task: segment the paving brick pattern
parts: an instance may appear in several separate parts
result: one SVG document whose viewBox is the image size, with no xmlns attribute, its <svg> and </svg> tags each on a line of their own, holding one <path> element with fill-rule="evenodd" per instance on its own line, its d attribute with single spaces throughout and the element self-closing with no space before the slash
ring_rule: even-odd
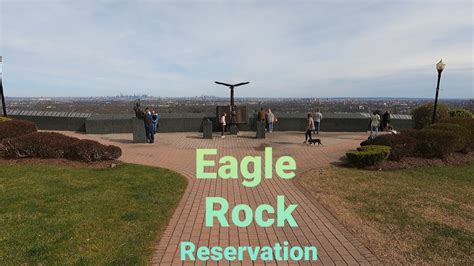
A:
<svg viewBox="0 0 474 266">
<path fill-rule="evenodd" d="M 130 134 L 91 135 L 83 135 L 75 133 L 67 133 L 80 138 L 94 139 L 104 143 L 121 146 L 123 153 L 121 160 L 127 162 L 162 167 L 181 173 L 189 179 L 189 185 L 172 218 L 155 249 L 151 263 L 157 265 L 181 265 L 179 254 L 179 245 L 181 241 L 191 241 L 197 246 L 271 246 L 288 241 L 290 246 L 306 246 L 313 245 L 318 248 L 318 264 L 327 265 L 361 265 L 378 264 L 376 257 L 356 239 L 320 204 L 310 199 L 290 180 L 283 180 L 279 178 L 265 179 L 257 186 L 253 188 L 244 187 L 241 183 L 243 179 L 233 180 L 196 180 L 195 175 L 195 148 L 218 148 L 218 157 L 229 155 L 239 158 L 249 155 L 258 155 L 263 157 L 265 146 L 273 147 L 273 160 L 283 155 L 291 155 L 297 161 L 297 175 L 314 168 L 325 167 L 340 160 L 347 150 L 354 149 L 367 135 L 360 133 L 323 133 L 319 136 L 325 146 L 316 147 L 303 144 L 304 134 L 299 132 L 277 132 L 267 135 L 267 139 L 255 139 L 253 132 L 245 132 L 238 136 L 227 136 L 224 140 L 216 135 L 214 139 L 202 139 L 198 133 L 169 133 L 157 134 L 155 144 L 132 144 Z M 222 227 L 216 222 L 213 227 L 205 227 L 205 199 L 209 196 L 220 196 L 227 199 L 231 207 L 240 203 L 248 204 L 254 209 L 260 204 L 266 203 L 276 207 L 276 195 L 284 195 L 287 204 L 298 204 L 293 214 L 299 227 L 276 227 L 258 228 L 253 222 L 249 227 L 239 228 L 230 223 L 230 227 Z M 254 265 L 275 265 L 275 263 L 261 262 L 256 261 Z M 253 265 L 249 260 L 231 265 Z M 207 262 L 207 265 L 216 265 L 216 262 Z M 282 266 L 289 263 L 277 263 Z M 228 265 L 222 262 L 218 265 Z M 217 172 L 217 166 L 213 170 Z"/>
</svg>

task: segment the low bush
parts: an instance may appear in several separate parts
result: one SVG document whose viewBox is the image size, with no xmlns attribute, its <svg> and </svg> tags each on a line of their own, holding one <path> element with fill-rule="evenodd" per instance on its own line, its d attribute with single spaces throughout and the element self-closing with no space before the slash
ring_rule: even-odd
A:
<svg viewBox="0 0 474 266">
<path fill-rule="evenodd" d="M 474 118 L 453 117 L 452 117 L 448 118 L 447 118 L 440 121 L 442 123 L 455 124 L 461 126 L 465 128 L 470 132 L 471 136 L 468 146 L 469 146 L 471 150 L 474 150 Z"/>
<path fill-rule="evenodd" d="M 33 122 L 25 120 L 9 120 L 11 121 L 7 121 L 0 123 L 0 141 L 7 138 L 14 138 L 34 132 L 37 132 L 37 128 L 35 124 Z"/>
<path fill-rule="evenodd" d="M 441 123 L 456 124 L 462 126 L 471 131 L 474 131 L 474 118 L 458 117 L 449 117 L 451 118 L 446 118 L 439 121 Z"/>
<path fill-rule="evenodd" d="M 438 123 L 425 127 L 425 129 L 430 129 L 441 130 L 453 133 L 458 136 L 457 137 L 453 139 L 447 139 L 443 141 L 445 141 L 450 143 L 453 147 L 454 151 L 462 151 L 464 152 L 469 151 L 470 147 L 471 135 L 474 134 L 464 127 L 456 124 L 441 123 Z"/>
<path fill-rule="evenodd" d="M 4 139 L 0 145 L 0 156 L 8 159 L 32 157 L 33 158 L 63 158 L 80 161 L 87 162 L 118 159 L 121 155 L 121 148 L 114 146 L 107 146 L 91 140 L 80 140 L 76 138 L 66 136 L 62 134 L 49 132 L 35 132 L 15 138 L 10 138 Z"/>
<path fill-rule="evenodd" d="M 358 167 L 363 167 L 376 165 L 384 161 L 389 156 L 391 148 L 387 146 L 371 145 L 359 147 L 357 151 L 348 152 L 346 155 L 349 161 L 354 165 Z"/>
<path fill-rule="evenodd" d="M 400 132 L 400 134 L 411 137 L 416 138 L 417 138 L 417 136 L 420 131 L 421 130 L 413 129 L 405 129 Z"/>
<path fill-rule="evenodd" d="M 121 155 L 121 150 L 119 147 L 111 145 L 107 146 L 91 140 L 80 140 L 71 144 L 66 154 L 66 158 L 85 162 L 89 162 L 105 160 L 111 160 L 118 159 Z"/>
<path fill-rule="evenodd" d="M 455 117 L 472 118 L 473 116 L 473 115 L 469 110 L 461 109 L 454 109 L 449 111 L 449 116 L 451 117 Z"/>
<path fill-rule="evenodd" d="M 414 124 L 414 128 L 416 129 L 420 129 L 425 127 L 426 126 L 431 124 L 432 120 L 434 105 L 433 103 L 429 103 L 420 106 L 414 109 L 411 113 Z M 447 105 L 443 104 L 438 104 L 437 108 L 436 117 L 436 121 L 440 121 L 441 120 L 449 117 L 449 112 L 448 114 L 449 109 Z"/>
<path fill-rule="evenodd" d="M 370 143 L 370 145 L 378 145 L 387 146 L 391 147 L 389 158 L 391 160 L 395 160 L 397 161 L 404 157 L 413 156 L 415 152 L 416 144 L 416 139 L 410 135 L 404 134 L 388 134 L 386 135 L 381 135 L 373 139 Z"/>
<path fill-rule="evenodd" d="M 69 147 L 72 143 L 79 139 L 66 136 L 58 133 L 46 132 L 35 132 L 15 138 L 10 138 L 3 140 L 0 148 L 1 150 L 0 154 L 5 158 L 23 158 L 27 157 L 42 158 L 63 158 Z"/>
<path fill-rule="evenodd" d="M 377 151 L 381 151 L 385 153 L 388 156 L 391 151 L 391 149 L 389 146 L 383 145 L 369 145 L 365 146 L 359 147 L 358 146 L 357 151 L 373 151 L 373 150 Z"/>
<path fill-rule="evenodd" d="M 428 158 L 435 158 L 435 157 L 444 159 L 445 158 L 456 150 L 454 143 L 458 143 L 460 137 L 455 133 L 449 131 L 436 129 L 427 129 L 429 128 L 418 131 L 417 136 L 416 155 L 421 157 Z"/>
</svg>

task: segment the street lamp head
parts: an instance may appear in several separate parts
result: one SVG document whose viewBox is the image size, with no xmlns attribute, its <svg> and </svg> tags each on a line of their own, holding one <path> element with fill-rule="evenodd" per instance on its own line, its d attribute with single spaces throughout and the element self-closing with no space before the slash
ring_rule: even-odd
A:
<svg viewBox="0 0 474 266">
<path fill-rule="evenodd" d="M 446 64 L 443 63 L 442 58 L 436 65 L 437 71 L 440 73 L 443 71 L 446 65 Z"/>
</svg>

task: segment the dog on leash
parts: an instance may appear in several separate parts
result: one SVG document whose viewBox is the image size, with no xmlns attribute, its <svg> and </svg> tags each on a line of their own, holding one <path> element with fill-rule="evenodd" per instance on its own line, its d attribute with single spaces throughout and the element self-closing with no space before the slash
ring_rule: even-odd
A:
<svg viewBox="0 0 474 266">
<path fill-rule="evenodd" d="M 308 141 L 310 145 L 314 145 L 318 144 L 318 146 L 323 145 L 320 139 L 311 139 Z"/>
</svg>

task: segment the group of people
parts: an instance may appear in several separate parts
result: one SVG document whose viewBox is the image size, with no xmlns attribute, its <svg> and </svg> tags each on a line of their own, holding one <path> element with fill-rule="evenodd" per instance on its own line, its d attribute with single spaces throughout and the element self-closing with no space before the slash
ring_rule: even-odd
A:
<svg viewBox="0 0 474 266">
<path fill-rule="evenodd" d="M 262 107 L 261 109 L 258 113 L 258 121 L 261 122 L 265 122 L 267 132 L 272 133 L 273 131 L 274 125 L 277 121 L 277 119 L 271 110 L 271 109 L 264 110 Z M 226 129 L 227 124 L 226 119 L 227 121 L 227 115 L 224 111 L 219 118 L 219 124 L 221 131 L 221 138 L 225 138 L 224 134 Z"/>
<path fill-rule="evenodd" d="M 307 118 L 307 123 L 305 135 L 305 144 L 307 141 L 312 139 L 312 133 L 318 134 L 320 133 L 321 123 L 323 116 L 318 108 L 314 116 L 312 113 L 308 113 Z M 267 132 L 272 133 L 274 127 L 274 123 L 278 122 L 278 120 L 271 110 L 271 109 L 264 110 L 262 107 L 258 114 L 258 121 L 266 123 Z"/>
<path fill-rule="evenodd" d="M 389 111 L 385 111 L 382 115 L 379 111 L 374 111 L 371 115 L 369 126 L 370 128 L 370 137 L 368 138 L 373 138 L 377 136 L 379 131 L 390 131 L 393 133 L 394 131 L 391 124 L 390 113 Z M 312 140 L 312 135 L 314 131 L 315 135 L 320 133 L 321 123 L 323 116 L 318 108 L 315 114 L 308 113 L 307 117 L 307 121 L 305 135 L 305 139 L 304 143 L 308 143 L 308 140 Z M 269 133 L 273 133 L 274 124 L 278 121 L 271 109 L 264 110 L 262 107 L 258 114 L 258 122 L 266 122 L 266 129 Z M 223 139 L 227 123 L 226 122 L 227 113 L 222 113 L 219 119 L 219 124 L 221 128 L 221 136 Z M 156 133 L 156 129 L 157 121 L 156 116 L 154 120 L 152 117 L 150 121 L 155 121 L 150 125 L 155 125 L 151 132 Z M 147 129 L 147 138 L 149 134 Z M 148 111 L 147 114 L 151 112 Z M 147 121 L 147 118 L 144 120 Z"/>
<path fill-rule="evenodd" d="M 393 131 L 393 128 L 391 124 L 390 112 L 387 110 L 381 115 L 379 111 L 376 111 L 372 112 L 370 122 L 370 134 L 369 138 L 372 138 L 377 137 L 379 131 Z"/>
<path fill-rule="evenodd" d="M 159 125 L 160 116 L 158 112 L 154 110 L 149 110 L 151 109 L 147 108 L 145 110 L 145 115 L 144 120 L 146 135 L 147 142 L 151 144 L 154 143 L 154 136 L 156 133 L 158 129 Z"/>
<path fill-rule="evenodd" d="M 320 132 L 320 127 L 323 116 L 319 109 L 318 108 L 313 118 L 313 114 L 309 113 L 308 112 L 307 119 L 307 123 L 305 135 L 305 139 L 304 143 L 308 143 L 308 140 L 312 140 L 312 133 L 319 134 Z"/>
</svg>

